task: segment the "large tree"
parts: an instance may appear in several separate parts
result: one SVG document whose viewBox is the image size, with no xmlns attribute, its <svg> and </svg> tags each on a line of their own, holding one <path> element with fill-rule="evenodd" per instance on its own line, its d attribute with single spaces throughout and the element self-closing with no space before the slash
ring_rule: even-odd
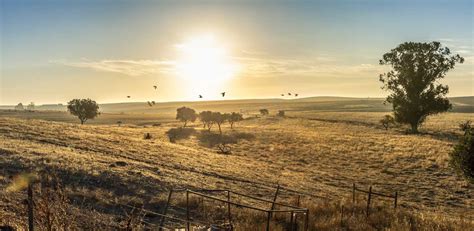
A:
<svg viewBox="0 0 474 231">
<path fill-rule="evenodd" d="M 197 118 L 197 115 L 194 109 L 189 108 L 185 107 L 182 107 L 177 109 L 177 114 L 176 119 L 181 121 L 184 122 L 183 128 L 184 127 L 186 127 L 188 121 L 194 122 Z"/>
<path fill-rule="evenodd" d="M 393 69 L 388 72 L 380 75 L 380 80 L 383 84 L 382 88 L 386 90 L 390 93 L 385 101 L 392 104 L 396 121 L 401 123 L 410 124 L 412 133 L 417 133 L 419 125 L 423 123 L 427 116 L 447 111 L 452 107 L 446 95 L 448 92 L 448 86 L 440 84 L 438 80 L 442 79 L 451 68 L 452 70 L 457 62 L 461 63 L 465 60 L 459 55 L 451 55 L 450 50 L 446 47 L 442 47 L 439 42 L 421 43 L 409 42 L 405 42 L 384 55 L 380 62 L 381 65 L 391 65 Z"/>
<path fill-rule="evenodd" d="M 87 120 L 92 119 L 93 119 L 99 115 L 99 105 L 94 101 L 90 99 L 74 99 L 70 101 L 69 100 L 67 108 L 69 112 L 73 115 L 78 117 L 81 122 L 81 124 L 84 124 Z"/>
</svg>

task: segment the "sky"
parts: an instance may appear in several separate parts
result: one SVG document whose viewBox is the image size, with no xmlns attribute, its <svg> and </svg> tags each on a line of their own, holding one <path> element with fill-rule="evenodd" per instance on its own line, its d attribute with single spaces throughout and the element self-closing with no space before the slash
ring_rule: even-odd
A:
<svg viewBox="0 0 474 231">
<path fill-rule="evenodd" d="M 31 1 L 17 0 L 0 0 L 0 105 L 23 103 L 49 104 L 64 103 L 75 98 L 91 98 L 100 103 L 148 101 L 216 100 L 223 99 L 220 92 L 226 92 L 226 99 L 271 98 L 290 98 L 294 96 L 280 96 L 281 93 L 298 93 L 300 97 L 319 96 L 380 97 L 386 96 L 377 77 L 390 68 L 377 64 L 382 55 L 401 43 L 408 41 L 421 42 L 438 41 L 466 59 L 465 63 L 457 65 L 442 82 L 450 86 L 449 96 L 474 95 L 474 52 L 473 1 L 453 0 L 407 0 L 399 1 L 377 0 L 314 1 L 226 0 L 207 1 L 191 0 L 95 0 Z"/>
</svg>

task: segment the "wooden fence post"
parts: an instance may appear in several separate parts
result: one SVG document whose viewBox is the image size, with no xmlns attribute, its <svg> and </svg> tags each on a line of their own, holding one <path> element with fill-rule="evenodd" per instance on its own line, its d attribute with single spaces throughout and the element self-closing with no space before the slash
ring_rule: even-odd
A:
<svg viewBox="0 0 474 231">
<path fill-rule="evenodd" d="M 370 202 L 371 202 L 372 186 L 370 186 L 369 189 L 368 195 L 367 206 L 366 214 L 367 218 L 369 216 Z"/>
<path fill-rule="evenodd" d="M 230 202 L 231 202 L 230 190 L 227 190 L 227 201 L 230 203 L 227 203 L 228 207 L 228 216 L 229 224 L 230 226 L 232 222 L 231 213 L 231 206 Z"/>
<path fill-rule="evenodd" d="M 309 227 L 309 209 L 306 209 L 305 222 L 304 227 L 304 231 L 307 231 Z"/>
<path fill-rule="evenodd" d="M 33 206 L 34 208 L 33 191 L 33 183 L 30 182 L 28 185 L 27 191 L 28 195 L 28 204 L 27 202 L 28 208 L 28 223 L 29 231 L 34 231 L 34 211 Z"/>
<path fill-rule="evenodd" d="M 163 213 L 164 217 L 163 215 L 160 221 L 159 230 L 160 231 L 164 230 L 163 229 L 163 228 L 165 221 L 166 216 L 169 205 L 171 200 L 173 189 L 170 189 L 167 200 L 167 202 L 162 213 Z"/>
<path fill-rule="evenodd" d="M 280 189 L 280 185 L 278 183 L 277 187 L 276 192 L 275 192 L 271 208 L 271 210 L 273 210 L 275 206 L 275 203 L 277 199 L 278 194 Z M 273 215 L 270 211 L 271 216 L 273 216 Z"/>
<path fill-rule="evenodd" d="M 394 209 L 398 208 L 397 207 L 398 196 L 398 192 L 396 190 L 395 194 L 394 203 Z"/>
<path fill-rule="evenodd" d="M 272 214 L 270 211 L 267 211 L 267 218 L 266 231 L 270 231 L 270 221 Z"/>
<path fill-rule="evenodd" d="M 352 198 L 352 203 L 355 204 L 355 194 L 356 188 L 355 183 L 353 183 Z"/>
<path fill-rule="evenodd" d="M 190 211 L 189 204 L 189 192 L 190 191 L 186 190 L 186 227 L 187 227 L 186 231 L 190 231 L 190 213 L 189 209 Z"/>
<path fill-rule="evenodd" d="M 294 225 L 293 224 L 294 212 L 291 212 L 290 215 L 290 231 L 294 231 L 293 230 Z"/>
<path fill-rule="evenodd" d="M 343 226 L 343 221 L 344 209 L 344 205 L 341 205 L 341 217 L 340 224 L 342 228 Z"/>
</svg>

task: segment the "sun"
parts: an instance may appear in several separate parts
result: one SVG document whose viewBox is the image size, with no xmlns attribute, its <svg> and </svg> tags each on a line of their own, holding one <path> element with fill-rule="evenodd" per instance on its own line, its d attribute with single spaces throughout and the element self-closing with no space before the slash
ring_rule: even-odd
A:
<svg viewBox="0 0 474 231">
<path fill-rule="evenodd" d="M 184 80 L 189 83 L 194 93 L 199 94 L 204 94 L 205 92 L 221 90 L 220 88 L 230 79 L 234 77 L 237 71 L 237 66 L 229 53 L 229 49 L 225 46 L 217 41 L 214 36 L 208 35 L 203 36 L 198 36 L 188 40 L 186 42 L 176 45 L 178 52 L 178 58 L 176 64 L 177 75 Z"/>
</svg>

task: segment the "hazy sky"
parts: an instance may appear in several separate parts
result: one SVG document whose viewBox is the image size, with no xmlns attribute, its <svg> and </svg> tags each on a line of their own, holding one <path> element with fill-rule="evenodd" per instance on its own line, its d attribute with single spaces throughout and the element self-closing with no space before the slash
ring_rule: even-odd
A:
<svg viewBox="0 0 474 231">
<path fill-rule="evenodd" d="M 377 76 L 388 68 L 378 65 L 378 61 L 384 53 L 405 41 L 439 41 L 467 59 L 449 73 L 443 82 L 450 86 L 450 96 L 474 95 L 474 49 L 473 4 L 471 0 L 421 1 L 411 0 L 403 1 L 373 0 L 319 1 L 221 0 L 217 1 L 179 0 L 160 1 L 80 0 L 43 1 L 0 0 L 1 65 L 0 90 L 0 104 L 35 103 L 64 103 L 73 98 L 91 98 L 101 102 L 198 100 L 198 93 L 206 99 L 216 99 L 223 90 L 229 99 L 279 97 L 281 93 L 296 92 L 303 96 L 333 95 L 337 96 L 376 97 L 385 96 Z"/>
</svg>

